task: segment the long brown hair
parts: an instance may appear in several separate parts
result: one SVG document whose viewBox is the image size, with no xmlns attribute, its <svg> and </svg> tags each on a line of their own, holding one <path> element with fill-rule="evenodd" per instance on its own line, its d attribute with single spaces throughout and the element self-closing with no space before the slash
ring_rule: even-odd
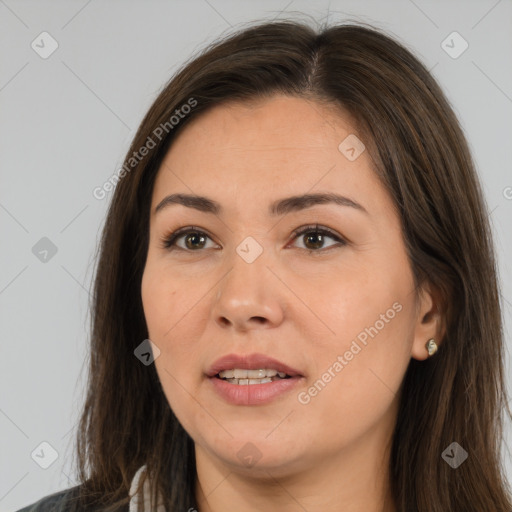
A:
<svg viewBox="0 0 512 512">
<path fill-rule="evenodd" d="M 511 512 L 510 492 L 500 461 L 503 420 L 508 409 L 502 359 L 504 348 L 496 265 L 488 213 L 463 131 L 447 99 L 430 73 L 400 42 L 378 30 L 362 24 L 344 24 L 314 29 L 302 22 L 282 21 L 253 24 L 216 42 L 187 63 L 165 86 L 141 123 L 128 152 L 108 212 L 100 246 L 91 310 L 92 321 L 88 389 L 77 435 L 77 465 L 80 484 L 79 506 L 96 501 L 111 511 L 128 502 L 129 483 L 140 466 L 146 463 L 152 485 L 152 497 L 161 492 L 168 512 L 195 508 L 195 467 L 194 443 L 175 417 L 165 397 L 154 365 L 145 366 L 134 355 L 134 351 L 148 336 L 141 300 L 141 280 L 148 248 L 149 212 L 155 176 L 176 134 L 207 109 L 228 101 L 249 101 L 279 93 L 342 107 L 353 116 L 375 165 L 376 172 L 391 195 L 402 224 L 404 240 L 417 287 L 427 282 L 437 292 L 447 331 L 436 356 L 421 362 L 412 359 L 405 375 L 390 462 L 392 489 L 399 512 Z M 442 459 L 442 452 L 455 441 L 469 453 L 468 459 L 455 470 Z M 151 148 L 141 156 L 141 147 Z"/>
</svg>

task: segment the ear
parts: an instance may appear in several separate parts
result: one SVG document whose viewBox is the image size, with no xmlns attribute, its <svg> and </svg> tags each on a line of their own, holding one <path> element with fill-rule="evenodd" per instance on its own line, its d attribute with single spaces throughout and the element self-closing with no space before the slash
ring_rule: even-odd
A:
<svg viewBox="0 0 512 512">
<path fill-rule="evenodd" d="M 432 337 L 439 348 L 446 332 L 444 316 L 440 308 L 441 303 L 439 294 L 433 288 L 430 283 L 426 282 L 421 288 L 418 295 L 416 323 L 414 329 L 414 338 L 411 352 L 411 356 L 415 359 L 420 360 L 424 360 L 428 358 L 428 352 L 425 345 Z"/>
</svg>

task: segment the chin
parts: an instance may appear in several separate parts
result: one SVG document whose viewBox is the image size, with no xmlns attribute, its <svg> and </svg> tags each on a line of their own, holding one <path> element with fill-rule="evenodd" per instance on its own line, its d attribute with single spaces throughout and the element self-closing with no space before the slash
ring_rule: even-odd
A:
<svg viewBox="0 0 512 512">
<path fill-rule="evenodd" d="M 305 454 L 299 452 L 297 443 L 290 441 L 290 446 L 280 440 L 273 440 L 252 436 L 248 432 L 248 436 L 237 436 L 223 443 L 216 442 L 209 444 L 208 451 L 213 455 L 233 472 L 259 478 L 266 479 L 270 477 L 284 477 L 305 469 Z"/>
</svg>

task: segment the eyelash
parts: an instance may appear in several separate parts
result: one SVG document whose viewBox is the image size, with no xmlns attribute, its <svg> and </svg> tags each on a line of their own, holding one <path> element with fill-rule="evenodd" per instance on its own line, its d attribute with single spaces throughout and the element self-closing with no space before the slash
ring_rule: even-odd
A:
<svg viewBox="0 0 512 512">
<path fill-rule="evenodd" d="M 347 245 L 347 241 L 327 227 L 316 224 L 312 225 L 304 226 L 293 231 L 293 242 L 302 235 L 309 233 L 313 233 L 325 235 L 335 240 L 338 244 L 326 248 L 314 249 L 302 249 L 312 253 L 316 253 L 340 247 Z M 199 228 L 194 226 L 188 226 L 179 229 L 162 238 L 162 248 L 169 250 L 181 250 L 187 252 L 200 252 L 201 249 L 195 250 L 184 249 L 180 247 L 176 246 L 176 241 L 183 235 L 193 233 L 206 236 L 211 239 L 207 234 Z"/>
</svg>

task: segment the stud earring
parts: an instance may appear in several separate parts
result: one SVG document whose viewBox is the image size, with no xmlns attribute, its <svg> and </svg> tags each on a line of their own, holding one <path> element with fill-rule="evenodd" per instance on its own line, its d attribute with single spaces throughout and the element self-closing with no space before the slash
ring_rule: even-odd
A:
<svg viewBox="0 0 512 512">
<path fill-rule="evenodd" d="M 426 342 L 425 347 L 428 353 L 429 357 L 435 354 L 438 348 L 433 337 Z"/>
</svg>

